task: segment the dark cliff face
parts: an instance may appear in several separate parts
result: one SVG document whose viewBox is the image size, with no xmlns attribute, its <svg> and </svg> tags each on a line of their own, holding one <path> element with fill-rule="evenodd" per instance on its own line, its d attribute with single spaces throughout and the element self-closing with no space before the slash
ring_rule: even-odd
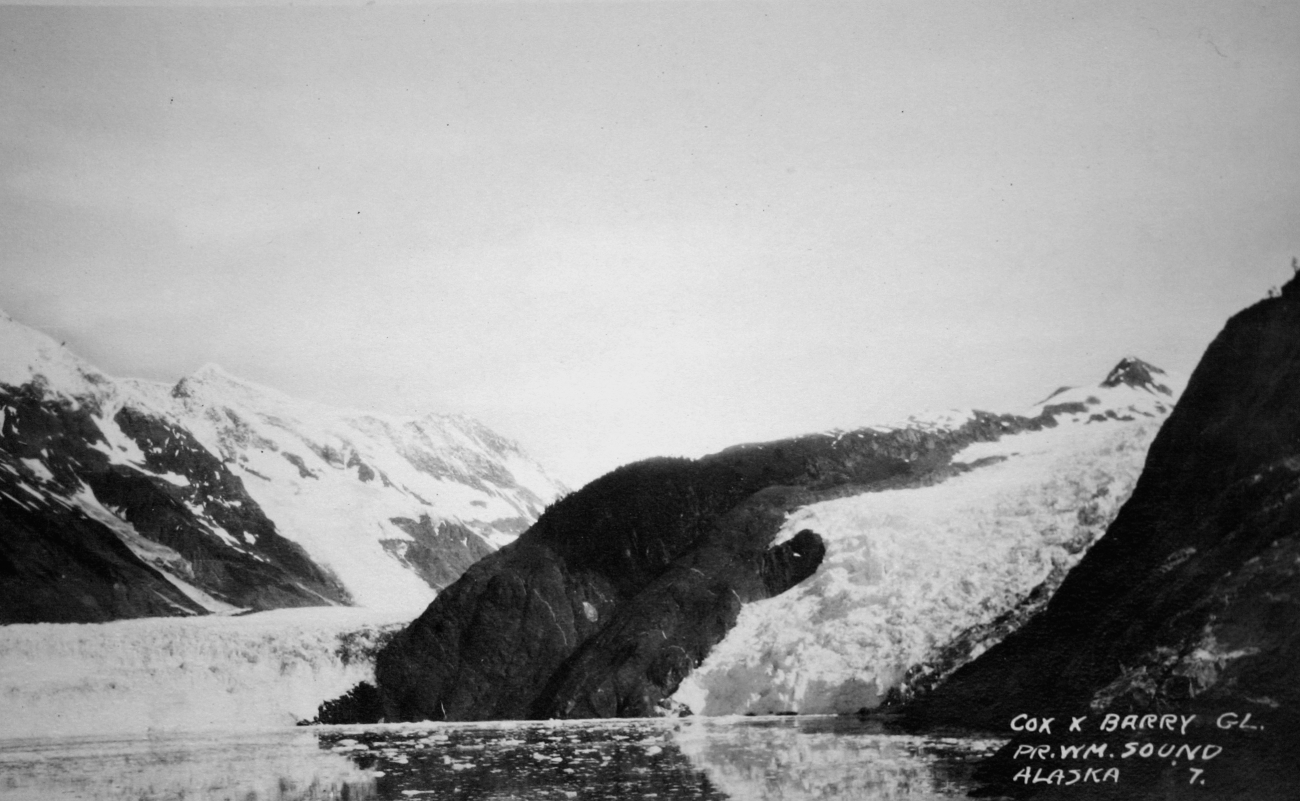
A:
<svg viewBox="0 0 1300 801">
<path fill-rule="evenodd" d="M 951 463 L 952 455 L 970 442 L 1055 424 L 1051 413 L 1032 418 L 978 414 L 959 429 L 930 432 L 912 429 L 884 432 L 866 430 L 736 447 L 699 460 L 656 459 L 620 468 L 556 503 L 518 541 L 475 564 L 377 657 L 378 693 L 369 717 L 391 720 L 451 720 L 644 716 L 662 712 L 679 683 L 732 627 L 743 604 L 783 592 L 816 571 L 825 549 L 818 534 L 808 530 L 773 548 L 772 541 L 789 510 L 820 500 L 870 490 L 934 482 L 970 466 Z M 356 719 L 355 704 L 322 708 L 322 723 Z"/>
<path fill-rule="evenodd" d="M 1293 797 L 1295 784 L 1265 782 L 1258 771 L 1280 771 L 1296 779 L 1294 752 L 1300 745 L 1300 483 L 1300 297 L 1294 280 L 1282 297 L 1265 300 L 1233 317 L 1207 350 L 1181 398 L 1150 449 L 1144 471 L 1132 495 L 1107 532 L 1065 580 L 1045 611 L 907 710 L 914 722 L 958 724 L 1003 730 L 1017 713 L 1055 716 L 1175 712 L 1201 715 L 1204 721 L 1223 713 L 1248 714 L 1265 729 L 1216 766 L 1214 796 Z M 1126 784 L 1131 794 L 1186 784 L 1185 770 L 1160 763 Z M 1001 781 L 1016 763 L 1004 754 Z"/>
<path fill-rule="evenodd" d="M 185 431 L 126 407 L 113 414 L 113 422 L 144 455 L 143 470 L 125 462 L 94 421 L 100 411 L 90 401 L 74 404 L 45 396 L 37 386 L 0 387 L 0 408 L 5 413 L 0 438 L 0 622 L 95 622 L 130 617 L 206 613 L 205 607 L 165 578 L 156 567 L 164 567 L 221 604 L 253 610 L 347 602 L 347 593 L 296 544 L 284 539 L 244 490 L 242 482 Z M 200 514 L 221 529 L 204 524 Z"/>
</svg>

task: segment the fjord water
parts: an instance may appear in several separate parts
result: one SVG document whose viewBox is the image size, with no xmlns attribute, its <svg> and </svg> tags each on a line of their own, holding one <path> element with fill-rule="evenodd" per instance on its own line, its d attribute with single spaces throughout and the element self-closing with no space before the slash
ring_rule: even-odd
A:
<svg viewBox="0 0 1300 801">
<path fill-rule="evenodd" d="M 245 801 L 316 799 L 664 799 L 772 801 L 779 799 L 936 799 L 965 797 L 976 760 L 992 753 L 1002 741 L 967 737 L 925 737 L 883 733 L 879 725 L 835 716 L 462 724 L 413 724 L 301 728 L 274 731 L 119 738 L 72 738 L 0 741 L 0 799 L 227 799 Z"/>
</svg>

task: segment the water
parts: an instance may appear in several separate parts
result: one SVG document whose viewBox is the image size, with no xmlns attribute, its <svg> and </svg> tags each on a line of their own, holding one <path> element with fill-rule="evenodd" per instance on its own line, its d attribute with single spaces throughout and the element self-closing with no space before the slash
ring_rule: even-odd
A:
<svg viewBox="0 0 1300 801">
<path fill-rule="evenodd" d="M 970 788 L 974 761 L 991 753 L 1002 741 L 896 735 L 852 718 L 771 718 L 589 721 L 548 723 L 414 724 L 316 728 L 249 733 L 0 741 L 0 799 L 227 799 L 241 801 L 317 799 L 461 799 L 479 801 L 514 799 L 640 799 L 724 801 L 920 799 L 961 798 Z"/>
</svg>

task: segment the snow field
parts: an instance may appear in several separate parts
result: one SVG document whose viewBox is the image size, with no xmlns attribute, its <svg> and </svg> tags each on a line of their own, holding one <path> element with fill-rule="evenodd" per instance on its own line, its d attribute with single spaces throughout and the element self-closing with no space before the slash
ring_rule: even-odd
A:
<svg viewBox="0 0 1300 801">
<path fill-rule="evenodd" d="M 16 322 L 7 314 L 0 312 L 0 384 L 15 386 L 36 381 L 52 392 L 74 396 L 98 397 L 112 393 L 111 380 L 47 336 Z"/>
<path fill-rule="evenodd" d="M 955 458 L 966 463 L 989 456 L 1004 458 L 933 486 L 871 493 L 810 505 L 790 514 L 776 540 L 784 541 L 806 527 L 820 534 L 827 543 L 827 554 L 817 574 L 781 596 L 746 605 L 732 631 L 682 684 L 674 697 L 698 714 L 844 713 L 877 706 L 910 667 L 927 660 L 964 629 L 989 621 L 1011 608 L 1054 570 L 1071 568 L 1106 527 L 1133 488 L 1160 419 L 1125 423 L 1073 424 L 972 445 Z"/>
<path fill-rule="evenodd" d="M 98 624 L 20 624 L 0 627 L 0 739 L 229 730 L 262 730 L 289 726 L 314 716 L 319 703 L 342 694 L 360 681 L 373 679 L 373 652 L 387 634 L 410 622 L 408 617 L 355 608 L 320 607 L 279 610 L 237 617 L 153 618 Z"/>
<path fill-rule="evenodd" d="M 469 419 L 451 415 L 431 415 L 418 419 L 342 410 L 295 399 L 229 375 L 211 364 L 183 380 L 183 397 L 166 396 L 160 409 L 193 433 L 202 445 L 241 477 L 246 491 L 275 523 L 280 534 L 302 545 L 313 561 L 330 569 L 347 588 L 356 605 L 418 614 L 437 593 L 384 549 L 382 540 L 411 540 L 410 535 L 390 522 L 394 516 L 417 520 L 426 513 L 435 527 L 441 521 L 461 522 L 499 548 L 515 538 L 492 527 L 496 521 L 523 518 L 530 522 L 562 489 L 509 443 L 490 439 L 492 435 Z M 506 489 L 482 478 L 490 474 L 504 482 L 517 481 L 523 489 Z M 493 452 L 493 446 L 505 447 L 504 453 Z"/>
</svg>

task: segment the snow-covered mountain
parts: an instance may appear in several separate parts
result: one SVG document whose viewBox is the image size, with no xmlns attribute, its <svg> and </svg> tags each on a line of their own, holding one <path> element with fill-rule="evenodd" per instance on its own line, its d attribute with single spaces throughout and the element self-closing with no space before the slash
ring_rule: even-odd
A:
<svg viewBox="0 0 1300 801">
<path fill-rule="evenodd" d="M 786 593 L 745 605 L 730 632 L 680 686 L 673 699 L 698 714 L 847 713 L 923 692 L 1023 624 L 1041 609 L 1067 574 L 1111 522 L 1135 485 L 1149 446 L 1186 382 L 1136 358 L 1125 358 L 1096 386 L 1062 388 L 1026 411 L 1029 417 L 1053 416 L 1057 425 L 970 444 L 952 457 L 953 463 L 974 468 L 929 486 L 884 489 L 802 506 L 789 515 L 774 541 L 780 544 L 806 528 L 817 531 L 826 542 L 826 557 L 815 575 Z M 964 423 L 968 415 L 950 413 L 912 418 L 900 427 L 952 430 Z"/>
<path fill-rule="evenodd" d="M 464 415 L 405 418 L 338 409 L 296 399 L 235 377 L 210 364 L 173 384 L 109 377 L 46 336 L 0 314 L 0 551 L 0 622 L 84 620 L 348 603 L 376 608 L 418 611 L 471 564 L 520 534 L 565 489 L 514 444 Z"/>
<path fill-rule="evenodd" d="M 975 411 L 917 415 L 895 426 L 873 426 L 737 446 L 697 459 L 652 459 L 620 467 L 556 503 L 512 546 L 479 561 L 376 655 L 375 683 L 321 707 L 321 721 L 633 717 L 689 708 L 701 714 L 851 712 L 921 690 L 1030 618 L 1113 516 L 1136 479 L 1152 435 L 1173 405 L 1181 382 L 1131 357 L 1120 362 L 1099 386 L 1060 390 L 1022 415 Z"/>
</svg>

